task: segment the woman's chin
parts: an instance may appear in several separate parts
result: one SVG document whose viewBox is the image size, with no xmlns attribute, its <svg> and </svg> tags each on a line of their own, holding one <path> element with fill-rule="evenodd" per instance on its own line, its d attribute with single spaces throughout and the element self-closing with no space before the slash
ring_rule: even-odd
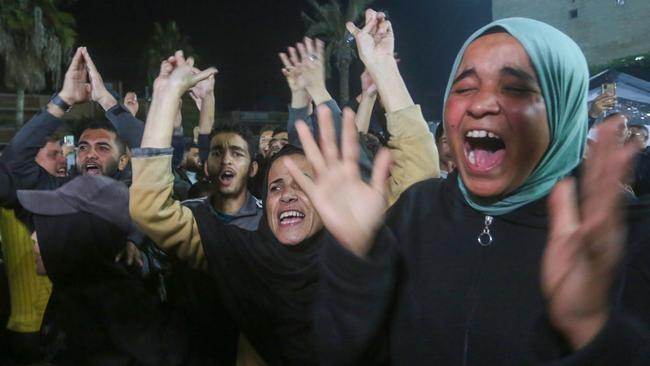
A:
<svg viewBox="0 0 650 366">
<path fill-rule="evenodd" d="M 475 196 L 486 198 L 502 196 L 507 193 L 508 186 L 506 177 L 500 176 L 490 176 L 486 175 L 482 176 L 476 176 L 473 174 L 466 174 L 461 171 L 463 182 L 468 191 L 470 192 Z"/>
</svg>

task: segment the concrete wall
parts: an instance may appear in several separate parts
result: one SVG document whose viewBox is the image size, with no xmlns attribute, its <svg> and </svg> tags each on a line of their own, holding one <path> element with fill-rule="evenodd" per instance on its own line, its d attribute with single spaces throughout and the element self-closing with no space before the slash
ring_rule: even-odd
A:
<svg viewBox="0 0 650 366">
<path fill-rule="evenodd" d="M 590 65 L 604 64 L 613 59 L 650 52 L 650 0 L 624 0 L 624 5 L 617 5 L 617 0 L 492 0 L 493 19 L 517 16 L 528 17 L 543 21 L 554 26 L 569 35 L 580 45 Z M 577 17 L 571 18 L 570 14 L 571 10 L 577 10 Z"/>
</svg>

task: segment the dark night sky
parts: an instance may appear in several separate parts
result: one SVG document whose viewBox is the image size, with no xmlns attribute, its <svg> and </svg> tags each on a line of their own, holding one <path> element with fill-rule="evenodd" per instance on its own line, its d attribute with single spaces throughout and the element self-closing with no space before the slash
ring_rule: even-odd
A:
<svg viewBox="0 0 650 366">
<path fill-rule="evenodd" d="M 308 8 L 305 0 L 271 0 L 227 1 L 187 0 L 183 1 L 155 0 L 111 0 L 107 1 L 79 0 L 65 10 L 75 14 L 79 35 L 79 45 L 87 46 L 105 80 L 122 80 L 126 88 L 144 91 L 145 72 L 141 56 L 151 35 L 153 21 L 164 22 L 175 20 L 182 32 L 190 38 L 190 43 L 202 57 L 200 67 L 213 64 L 220 70 L 216 87 L 218 108 L 222 110 L 284 109 L 290 96 L 281 72 L 277 53 L 301 38 L 305 29 L 300 19 L 300 12 Z M 387 10 L 393 22 L 397 38 L 397 50 L 402 61 L 400 67 L 415 101 L 423 106 L 426 117 L 439 117 L 443 89 L 454 57 L 462 42 L 471 32 L 491 19 L 491 0 L 377 0 L 373 8 Z M 358 90 L 358 76 L 361 67 L 357 61 L 351 76 L 353 93 Z M 332 94 L 336 96 L 336 80 L 332 79 L 329 83 Z"/>
</svg>

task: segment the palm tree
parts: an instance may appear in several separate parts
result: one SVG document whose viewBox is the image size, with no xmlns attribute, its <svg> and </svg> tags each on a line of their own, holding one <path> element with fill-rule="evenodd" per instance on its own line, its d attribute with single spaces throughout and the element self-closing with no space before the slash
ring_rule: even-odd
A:
<svg viewBox="0 0 650 366">
<path fill-rule="evenodd" d="M 172 55 L 178 50 L 183 50 L 185 55 L 197 58 L 194 51 L 189 42 L 189 38 L 182 35 L 176 23 L 172 21 L 164 25 L 158 23 L 154 23 L 153 35 L 147 47 L 144 55 L 147 72 L 147 85 L 151 85 L 158 74 L 160 69 L 160 63 L 165 59 Z"/>
<path fill-rule="evenodd" d="M 61 74 L 76 38 L 75 21 L 72 15 L 57 9 L 57 0 L 0 0 L 0 54 L 4 61 L 4 80 L 7 87 L 16 91 L 16 127 L 21 128 L 24 117 L 24 105 L 25 91 L 39 91 L 46 87 L 46 73 L 50 73 L 53 87 L 58 87 L 61 82 Z"/>
<path fill-rule="evenodd" d="M 328 66 L 331 65 L 331 59 L 334 58 L 334 63 L 339 74 L 339 83 L 340 103 L 346 103 L 349 99 L 349 69 L 352 62 L 356 55 L 352 45 L 346 41 L 347 32 L 345 24 L 349 21 L 355 22 L 364 12 L 365 10 L 374 0 L 349 0 L 344 14 L 340 0 L 331 0 L 327 3 L 321 4 L 316 0 L 307 0 L 314 12 L 313 17 L 303 12 L 302 17 L 307 27 L 306 35 L 310 37 L 319 36 L 326 44 L 326 61 Z M 328 76 L 331 68 L 327 67 Z"/>
</svg>

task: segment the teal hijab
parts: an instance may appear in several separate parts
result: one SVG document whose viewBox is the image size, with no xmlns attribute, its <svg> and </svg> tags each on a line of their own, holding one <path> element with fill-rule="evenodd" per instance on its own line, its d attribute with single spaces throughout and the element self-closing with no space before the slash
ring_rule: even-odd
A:
<svg viewBox="0 0 650 366">
<path fill-rule="evenodd" d="M 588 67 L 584 56 L 577 44 L 562 32 L 544 23 L 535 20 L 523 18 L 508 18 L 495 21 L 476 31 L 464 44 L 455 60 L 445 93 L 445 106 L 453 82 L 464 53 L 470 43 L 489 31 L 500 28 L 518 40 L 528 55 L 537 74 L 546 106 L 550 135 L 550 143 L 544 155 L 532 173 L 520 187 L 505 196 L 499 197 L 480 197 L 469 192 L 459 174 L 458 183 L 466 202 L 475 209 L 487 215 L 503 215 L 547 195 L 558 181 L 568 175 L 581 162 L 586 142 L 588 112 L 587 105 L 588 81 Z"/>
</svg>

